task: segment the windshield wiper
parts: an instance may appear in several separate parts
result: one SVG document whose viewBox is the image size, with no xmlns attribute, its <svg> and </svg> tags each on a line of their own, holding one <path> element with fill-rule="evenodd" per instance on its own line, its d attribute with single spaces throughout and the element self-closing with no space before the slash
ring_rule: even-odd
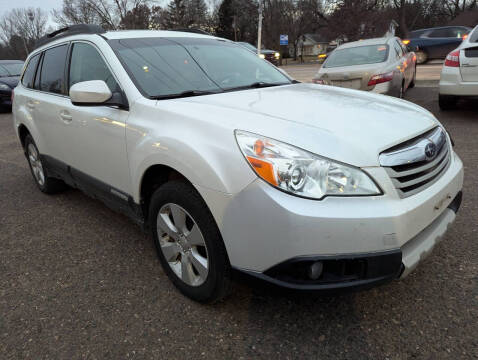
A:
<svg viewBox="0 0 478 360">
<path fill-rule="evenodd" d="M 150 97 L 150 99 L 156 100 L 173 99 L 178 98 L 189 97 L 205 95 L 216 94 L 220 92 L 216 91 L 212 91 L 192 90 L 187 90 L 182 92 L 174 94 L 170 94 L 160 95 Z"/>
<path fill-rule="evenodd" d="M 291 84 L 289 83 L 276 83 L 258 82 L 254 82 L 254 83 L 247 85 L 230 88 L 225 89 L 225 91 L 233 91 L 247 89 L 262 88 L 278 86 L 287 85 Z"/>
</svg>

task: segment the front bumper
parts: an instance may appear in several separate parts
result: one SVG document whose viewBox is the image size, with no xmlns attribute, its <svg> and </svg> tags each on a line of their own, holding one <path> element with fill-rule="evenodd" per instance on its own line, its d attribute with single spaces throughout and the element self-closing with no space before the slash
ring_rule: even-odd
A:
<svg viewBox="0 0 478 360">
<path fill-rule="evenodd" d="M 262 273 L 234 268 L 234 274 L 237 279 L 266 283 L 275 287 L 297 290 L 329 292 L 361 290 L 376 286 L 390 281 L 397 278 L 405 278 L 418 264 L 422 260 L 430 254 L 434 247 L 443 237 L 449 225 L 454 221 L 456 212 L 460 209 L 463 194 L 459 192 L 455 198 L 437 219 L 414 238 L 408 242 L 400 249 L 368 254 L 350 254 L 335 256 L 306 256 L 290 259 L 273 267 Z M 315 263 L 320 263 L 322 267 L 321 274 L 317 279 L 311 279 L 309 269 Z"/>
<path fill-rule="evenodd" d="M 369 197 L 328 197 L 320 201 L 299 198 L 280 191 L 257 179 L 239 193 L 234 195 L 221 193 L 205 188 L 198 188 L 215 218 L 225 243 L 231 265 L 237 270 L 258 277 L 270 276 L 271 270 L 283 263 L 300 257 L 319 257 L 338 259 L 344 256 L 355 258 L 382 254 L 391 251 L 401 251 L 403 269 L 390 272 L 381 279 L 364 279 L 367 284 L 407 275 L 438 241 L 454 218 L 447 209 L 460 192 L 463 184 L 463 164 L 453 151 L 448 169 L 434 184 L 414 195 L 401 200 L 390 178 L 383 167 L 364 168 L 381 187 L 385 195 Z"/>
</svg>

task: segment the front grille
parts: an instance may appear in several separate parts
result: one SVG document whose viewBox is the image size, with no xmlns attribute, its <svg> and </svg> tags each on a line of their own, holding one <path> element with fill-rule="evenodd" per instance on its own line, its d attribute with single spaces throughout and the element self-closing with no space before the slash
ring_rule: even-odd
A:
<svg viewBox="0 0 478 360">
<path fill-rule="evenodd" d="M 393 184 L 401 198 L 409 197 L 425 189 L 430 186 L 444 174 L 449 165 L 451 156 L 450 157 L 451 150 L 444 130 L 440 128 L 436 128 L 400 145 L 394 147 L 380 154 L 380 160 L 381 164 L 386 170 L 391 179 Z"/>
</svg>

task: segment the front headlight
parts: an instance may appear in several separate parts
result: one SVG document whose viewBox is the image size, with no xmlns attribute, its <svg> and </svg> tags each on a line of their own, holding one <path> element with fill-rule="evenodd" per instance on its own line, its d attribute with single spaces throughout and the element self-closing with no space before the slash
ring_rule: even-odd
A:
<svg viewBox="0 0 478 360">
<path fill-rule="evenodd" d="M 321 199 L 327 196 L 351 196 L 380 195 L 382 192 L 368 175 L 360 169 L 327 159 L 290 145 L 252 133 L 236 130 L 235 135 L 240 148 L 247 161 L 258 176 L 273 186 L 294 195 L 308 198 Z"/>
<path fill-rule="evenodd" d="M 9 90 L 11 89 L 8 85 L 1 83 L 0 84 L 0 90 Z"/>
<path fill-rule="evenodd" d="M 280 53 L 279 52 L 275 52 L 275 54 L 274 55 L 276 59 L 279 59 L 280 55 Z"/>
<path fill-rule="evenodd" d="M 259 54 L 259 56 L 261 59 L 265 59 L 265 55 L 263 54 Z"/>
</svg>

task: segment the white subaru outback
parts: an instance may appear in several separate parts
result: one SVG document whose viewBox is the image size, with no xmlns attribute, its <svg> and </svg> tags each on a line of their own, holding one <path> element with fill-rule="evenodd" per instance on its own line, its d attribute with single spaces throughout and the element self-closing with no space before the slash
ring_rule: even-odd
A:
<svg viewBox="0 0 478 360">
<path fill-rule="evenodd" d="M 15 90 L 13 108 L 14 124 L 38 188 L 45 193 L 59 192 L 67 185 L 78 188 L 136 220 L 151 232 L 165 272 L 182 293 L 200 302 L 211 302 L 225 296 L 234 273 L 289 289 L 325 291 L 364 288 L 406 276 L 435 245 L 453 221 L 461 201 L 463 166 L 446 131 L 431 113 L 408 102 L 381 95 L 321 85 L 297 83 L 275 67 L 239 45 L 224 39 L 192 33 L 165 31 L 128 31 L 106 32 L 97 26 L 77 25 L 49 34 L 29 57 L 20 83 Z"/>
</svg>

